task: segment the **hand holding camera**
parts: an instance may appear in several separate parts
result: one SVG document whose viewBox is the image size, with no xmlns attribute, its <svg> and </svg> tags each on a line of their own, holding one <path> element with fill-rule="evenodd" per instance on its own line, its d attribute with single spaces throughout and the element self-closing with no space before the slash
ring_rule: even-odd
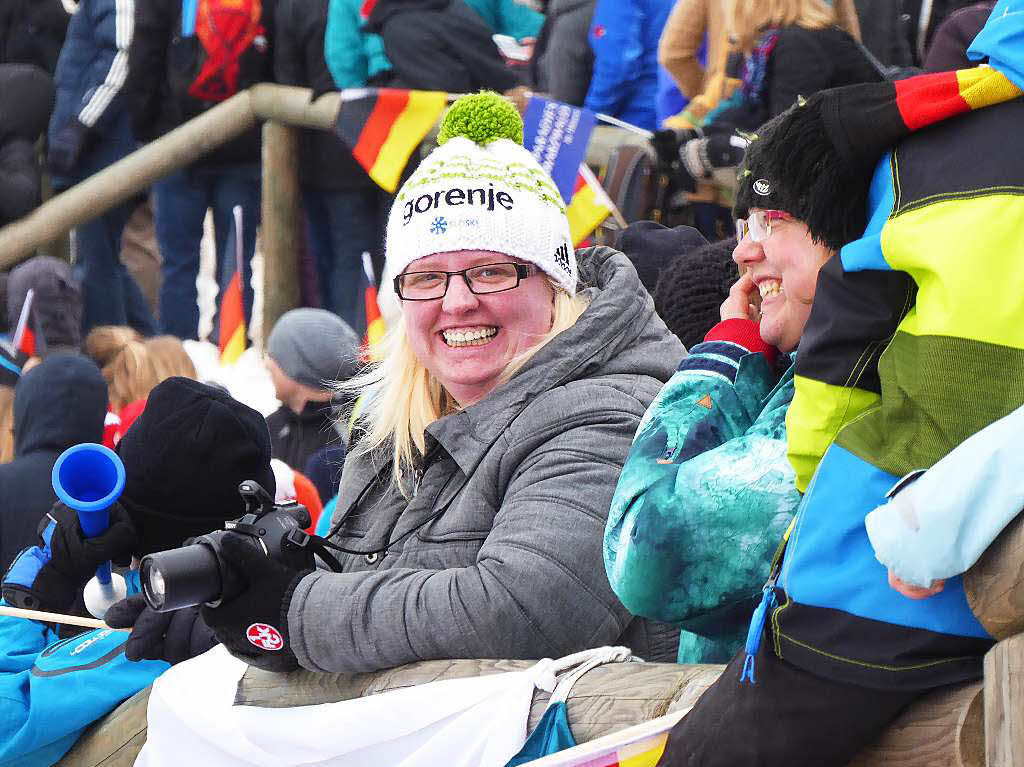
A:
<svg viewBox="0 0 1024 767">
<path fill-rule="evenodd" d="M 142 559 L 140 576 L 144 598 L 153 612 L 162 613 L 203 605 L 200 612 L 205 623 L 228 649 L 251 664 L 268 670 L 283 671 L 297 668 L 295 657 L 287 645 L 287 614 L 292 594 L 299 580 L 315 568 L 313 538 L 302 529 L 311 523 L 307 510 L 297 503 L 276 504 L 257 482 L 247 481 L 240 484 L 239 491 L 246 503 L 247 513 L 238 520 L 226 524 L 227 529 L 193 539 L 190 545 L 150 555 Z"/>
</svg>

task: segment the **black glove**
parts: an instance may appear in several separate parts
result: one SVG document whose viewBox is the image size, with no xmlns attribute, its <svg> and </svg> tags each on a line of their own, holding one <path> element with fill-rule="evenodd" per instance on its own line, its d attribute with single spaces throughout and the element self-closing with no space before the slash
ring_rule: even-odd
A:
<svg viewBox="0 0 1024 767">
<path fill-rule="evenodd" d="M 696 190 L 694 179 L 688 172 L 680 157 L 681 148 L 686 142 L 701 134 L 695 129 L 679 131 L 671 129 L 663 129 L 656 132 L 651 139 L 651 143 L 657 157 L 660 172 L 666 174 L 679 189 L 691 192 Z"/>
<path fill-rule="evenodd" d="M 248 538 L 236 533 L 228 533 L 223 537 L 220 551 L 222 564 L 232 569 L 242 590 L 215 608 L 204 606 L 201 611 L 203 619 L 232 654 L 252 665 L 270 671 L 289 671 L 298 668 L 298 663 L 289 645 L 287 618 L 291 599 L 298 582 L 312 571 L 297 571 L 268 557 Z"/>
<path fill-rule="evenodd" d="M 92 538 L 84 538 L 76 512 L 58 501 L 41 522 L 39 532 L 40 544 L 24 549 L 13 561 L 3 578 L 2 595 L 8 604 L 22 608 L 60 612 L 67 612 L 99 565 L 105 562 L 130 557 L 137 545 L 137 533 L 128 514 L 119 503 L 109 508 L 109 528 L 102 534 Z"/>
<path fill-rule="evenodd" d="M 75 118 L 56 135 L 50 144 L 47 159 L 47 165 L 51 173 L 62 176 L 70 174 L 76 168 L 83 153 L 90 135 L 89 128 Z"/>
<path fill-rule="evenodd" d="M 164 660 L 173 665 L 202 654 L 218 643 L 213 632 L 200 617 L 198 605 L 169 612 L 157 612 L 148 607 L 142 594 L 137 594 L 109 606 L 103 620 L 113 628 L 132 628 L 131 633 L 125 645 L 125 656 L 129 661 L 150 660 Z"/>
<path fill-rule="evenodd" d="M 709 178 L 715 169 L 738 166 L 742 162 L 745 150 L 746 140 L 730 134 L 722 133 L 703 138 L 692 139 L 684 144 L 680 151 L 680 156 L 687 171 L 692 177 L 700 179 Z"/>
</svg>

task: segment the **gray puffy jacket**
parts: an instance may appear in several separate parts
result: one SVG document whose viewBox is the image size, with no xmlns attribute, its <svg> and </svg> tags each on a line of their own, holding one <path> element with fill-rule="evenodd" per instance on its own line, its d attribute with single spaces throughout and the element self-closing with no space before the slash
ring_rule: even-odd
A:
<svg viewBox="0 0 1024 767">
<path fill-rule="evenodd" d="M 428 455 L 415 496 L 408 501 L 389 485 L 389 465 L 375 465 L 365 454 L 346 461 L 332 527 L 345 520 L 331 541 L 351 550 L 376 553 L 340 556 L 344 573 L 320 570 L 300 580 L 290 605 L 288 623 L 292 648 L 302 666 L 317 671 L 375 671 L 429 658 L 554 658 L 587 648 L 621 641 L 649 660 L 673 659 L 677 634 L 670 628 L 633 618 L 612 592 L 602 562 L 602 537 L 611 499 L 640 418 L 686 352 L 678 340 L 665 328 L 627 257 L 607 247 L 580 252 L 581 279 L 592 302 L 576 324 L 539 350 L 515 377 L 483 400 L 428 427 Z"/>
</svg>

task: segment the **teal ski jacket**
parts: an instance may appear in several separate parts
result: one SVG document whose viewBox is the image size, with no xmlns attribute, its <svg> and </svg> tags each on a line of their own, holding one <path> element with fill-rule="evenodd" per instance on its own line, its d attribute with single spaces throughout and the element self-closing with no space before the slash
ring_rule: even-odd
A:
<svg viewBox="0 0 1024 767">
<path fill-rule="evenodd" d="M 789 525 L 800 499 L 786 454 L 785 415 L 794 392 L 792 364 L 779 376 L 773 349 L 760 340 L 755 322 L 729 319 L 713 328 L 703 343 L 695 345 L 646 412 L 621 475 L 612 502 L 604 540 L 605 567 L 613 590 L 630 612 L 682 627 L 678 659 L 682 663 L 725 662 L 742 647 L 750 617 L 768 574 L 773 552 Z"/>
</svg>

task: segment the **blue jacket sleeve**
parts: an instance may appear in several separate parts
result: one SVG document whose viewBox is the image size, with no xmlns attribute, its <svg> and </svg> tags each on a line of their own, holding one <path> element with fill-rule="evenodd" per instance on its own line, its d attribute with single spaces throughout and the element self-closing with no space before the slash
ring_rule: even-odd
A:
<svg viewBox="0 0 1024 767">
<path fill-rule="evenodd" d="M 96 38 L 97 55 L 92 61 L 88 87 L 77 110 L 77 117 L 87 127 L 103 130 L 108 126 L 123 107 L 125 86 L 129 73 L 129 50 L 133 39 L 135 23 L 134 1 L 130 0 L 109 0 L 109 2 L 83 4 L 82 8 L 93 14 L 92 23 Z"/>
<path fill-rule="evenodd" d="M 631 0 L 597 0 L 589 34 L 589 41 L 595 57 L 592 78 L 583 107 L 592 111 L 616 115 L 628 100 L 632 90 L 627 86 L 640 75 L 644 49 L 642 39 L 642 14 Z"/>
<path fill-rule="evenodd" d="M 771 555 L 800 502 L 786 456 L 784 415 L 793 392 L 791 368 L 780 381 L 765 358 L 735 343 L 721 341 L 697 344 L 648 409 L 625 464 L 612 501 L 604 541 L 605 565 L 612 588 L 630 612 L 712 636 L 736 628 L 730 624 L 716 627 L 712 613 L 745 602 L 758 593 L 768 574 Z"/>
<path fill-rule="evenodd" d="M 515 0 L 466 0 L 467 5 L 474 9 L 495 33 L 508 35 L 518 39 L 538 36 L 545 17 L 540 13 Z"/>
<path fill-rule="evenodd" d="M 0 763 L 6 767 L 50 765 L 59 760 L 72 746 L 86 727 L 111 711 L 121 702 L 147 686 L 170 665 L 163 661 L 130 662 L 124 658 L 124 644 L 129 636 L 127 632 L 106 629 L 90 631 L 61 641 L 45 623 L 0 615 L 0 729 Z"/>
<path fill-rule="evenodd" d="M 362 30 L 357 4 L 351 0 L 329 0 L 324 46 L 324 59 L 338 89 L 365 87 L 370 79 L 382 72 L 390 70 L 391 66 L 384 49 L 383 42 L 379 35 L 367 33 Z"/>
</svg>

